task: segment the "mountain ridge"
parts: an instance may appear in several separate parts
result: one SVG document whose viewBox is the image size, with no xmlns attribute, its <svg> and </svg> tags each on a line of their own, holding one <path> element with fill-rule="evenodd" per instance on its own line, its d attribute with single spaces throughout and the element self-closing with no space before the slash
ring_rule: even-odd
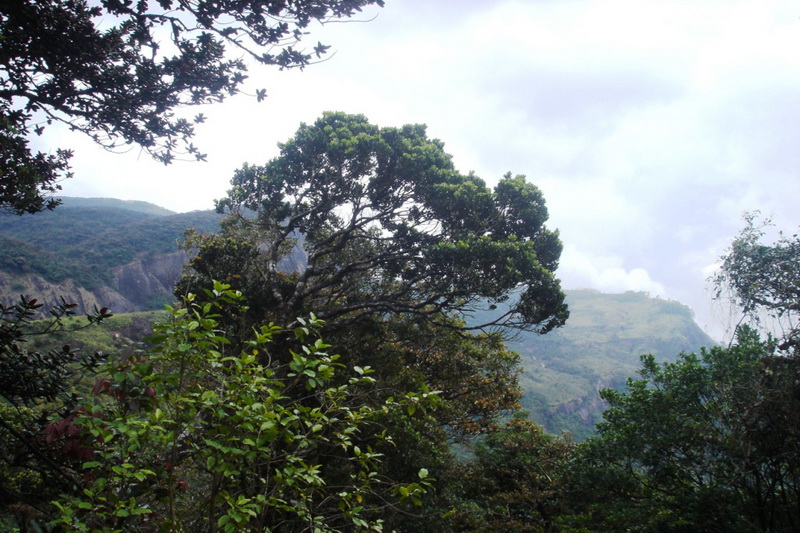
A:
<svg viewBox="0 0 800 533">
<path fill-rule="evenodd" d="M 717 344 L 696 324 L 691 308 L 675 301 L 656 298 L 642 292 L 604 293 L 591 289 L 565 291 L 571 315 L 565 326 L 542 336 L 524 333 L 506 343 L 521 355 L 523 370 L 519 381 L 526 394 L 521 401 L 522 407 L 530 412 L 532 418 L 550 432 L 568 431 L 580 439 L 588 437 L 593 431 L 594 424 L 600 421 L 605 406 L 599 396 L 600 388 L 623 388 L 628 377 L 636 376 L 642 354 L 652 354 L 659 362 L 674 361 L 681 352 L 694 352 L 705 346 L 709 347 Z"/>
</svg>

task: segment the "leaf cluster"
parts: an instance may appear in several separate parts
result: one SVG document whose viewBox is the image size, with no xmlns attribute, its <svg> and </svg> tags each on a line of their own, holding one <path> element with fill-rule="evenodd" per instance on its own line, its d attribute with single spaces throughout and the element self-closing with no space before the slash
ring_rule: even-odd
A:
<svg viewBox="0 0 800 533">
<path fill-rule="evenodd" d="M 450 518 L 458 532 L 496 532 L 513 531 L 535 533 L 557 530 L 557 517 L 565 511 L 563 489 L 566 466 L 575 452 L 573 443 L 567 438 L 561 438 L 548 434 L 524 417 L 524 413 L 517 413 L 503 426 L 497 428 L 475 447 L 475 459 L 462 465 L 461 504 L 454 509 Z"/>
<path fill-rule="evenodd" d="M 796 349 L 800 343 L 800 238 L 797 234 L 789 236 L 781 232 L 775 242 L 768 244 L 764 243 L 766 231 L 771 225 L 769 219 L 759 223 L 756 212 L 745 215 L 746 225 L 721 259 L 721 265 L 717 274 L 711 278 L 716 288 L 716 297 L 730 296 L 734 304 L 741 308 L 744 316 L 756 325 L 770 326 L 764 323 L 765 319 L 773 318 L 782 326 L 782 349 Z"/>
<path fill-rule="evenodd" d="M 319 323 L 315 318 L 303 319 L 293 333 L 303 345 L 283 368 L 260 365 L 258 356 L 279 328 L 269 324 L 254 331 L 244 351 L 235 351 L 219 328 L 217 310 L 243 304 L 242 294 L 218 282 L 202 304 L 189 296 L 183 308 L 171 309 L 172 319 L 155 327 L 152 351 L 112 362 L 101 374 L 92 397 L 72 422 L 82 429 L 77 437 L 90 454 L 79 469 L 83 480 L 80 491 L 64 495 L 57 503 L 60 523 L 72 529 L 98 531 L 217 531 L 286 530 L 331 532 L 344 530 L 381 531 L 381 522 L 369 513 L 368 502 L 375 491 L 399 503 L 418 504 L 431 480 L 423 470 L 412 483 L 394 484 L 380 475 L 381 455 L 374 450 L 377 443 L 392 440 L 387 432 L 366 433 L 376 415 L 426 403 L 428 395 L 411 393 L 376 405 L 353 402 L 352 390 L 373 384 L 369 367 L 361 367 L 340 385 L 333 380 L 342 367 L 315 333 Z"/>
<path fill-rule="evenodd" d="M 43 353 L 25 350 L 25 344 L 30 336 L 43 335 L 61 328 L 63 318 L 74 314 L 76 304 L 68 303 L 64 300 L 50 311 L 52 319 L 44 324 L 43 329 L 32 331 L 27 327 L 42 305 L 35 299 L 28 299 L 22 296 L 14 306 L 0 305 L 0 395 L 12 405 L 31 405 L 40 400 L 54 400 L 71 393 L 75 371 L 81 370 L 90 372 L 97 366 L 102 356 L 98 354 L 80 357 L 75 350 L 65 344 L 61 349 Z M 87 322 L 75 329 L 87 327 L 112 316 L 107 308 L 95 309 L 95 313 L 86 316 Z"/>
<path fill-rule="evenodd" d="M 296 48 L 310 23 L 351 18 L 368 4 L 384 5 L 382 0 L 268 1 L 209 0 L 114 1 L 91 3 L 81 0 L 56 1 L 11 0 L 0 5 L 0 155 L 0 206 L 20 214 L 54 207 L 58 201 L 45 197 L 59 189 L 58 181 L 68 176 L 69 151 L 60 150 L 54 155 L 33 152 L 28 145 L 27 134 L 39 134 L 56 121 L 89 135 L 95 142 L 109 149 L 136 143 L 166 165 L 182 153 L 200 161 L 206 158 L 191 142 L 197 124 L 206 120 L 201 113 L 189 120 L 176 113 L 179 108 L 216 102 L 238 93 L 246 78 L 248 60 L 281 68 L 303 68 L 326 53 L 328 47 L 320 43 L 311 50 Z"/>
</svg>

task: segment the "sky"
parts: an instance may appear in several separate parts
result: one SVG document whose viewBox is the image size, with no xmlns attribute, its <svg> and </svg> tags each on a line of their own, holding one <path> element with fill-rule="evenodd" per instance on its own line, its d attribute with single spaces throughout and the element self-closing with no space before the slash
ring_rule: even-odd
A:
<svg viewBox="0 0 800 533">
<path fill-rule="evenodd" d="M 208 154 L 208 163 L 178 162 L 165 168 L 135 147 L 114 155 L 94 146 L 88 139 L 54 127 L 40 140 L 44 145 L 74 148 L 73 179 L 62 182 L 64 195 L 145 200 L 178 212 L 212 208 L 214 199 L 224 196 L 234 170 L 246 162 L 260 164 L 278 155 L 277 144 L 290 138 L 302 122 L 311 123 L 326 110 L 363 114 L 380 127 L 424 122 L 430 136 L 441 139 L 459 171 L 473 171 L 492 186 L 507 172 L 525 175 L 544 192 L 550 214 L 549 228 L 558 228 L 565 248 L 557 275 L 566 289 L 592 288 L 606 292 L 636 290 L 691 306 L 699 324 L 717 340 L 724 340 L 736 318 L 712 299 L 707 277 L 743 224 L 742 214 L 756 209 L 788 233 L 797 231 L 800 218 L 800 5 L 793 1 L 749 0 L 386 0 L 386 7 L 367 9 L 357 21 L 311 27 L 307 43 L 309 49 L 319 41 L 332 46 L 332 57 L 303 71 L 252 70 L 248 92 L 222 103 L 189 112 L 207 115 L 194 143 Z M 266 88 L 268 97 L 258 104 L 254 96 L 257 88 Z"/>
</svg>

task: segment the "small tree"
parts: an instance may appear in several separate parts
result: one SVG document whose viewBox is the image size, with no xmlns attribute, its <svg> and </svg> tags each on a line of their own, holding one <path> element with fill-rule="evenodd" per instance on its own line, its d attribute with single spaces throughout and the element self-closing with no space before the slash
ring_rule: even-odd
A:
<svg viewBox="0 0 800 533">
<path fill-rule="evenodd" d="M 35 336 L 61 331 L 65 328 L 62 318 L 74 314 L 75 305 L 63 302 L 51 310 L 51 319 L 32 325 L 31 321 L 43 305 L 35 300 L 21 297 L 15 305 L 0 305 L 0 464 L 0 523 L 9 516 L 22 525 L 31 517 L 43 514 L 51 498 L 60 491 L 72 489 L 77 481 L 72 468 L 75 462 L 73 451 L 53 442 L 55 427 L 48 426 L 50 416 L 67 417 L 79 403 L 78 384 L 87 376 L 91 376 L 105 358 L 99 353 L 82 354 L 68 345 L 44 353 L 27 348 L 25 343 Z M 96 310 L 88 316 L 86 324 L 75 328 L 87 327 L 111 316 L 106 309 Z"/>
<path fill-rule="evenodd" d="M 643 356 L 642 379 L 628 381 L 628 391 L 603 390 L 601 396 L 611 404 L 599 426 L 600 438 L 592 443 L 610 463 L 628 474 L 635 484 L 640 501 L 630 498 L 624 503 L 629 509 L 638 508 L 639 527 L 645 530 L 715 532 L 796 531 L 800 525 L 797 510 L 800 506 L 800 387 L 800 363 L 797 358 L 775 356 L 773 343 L 762 341 L 752 329 L 742 327 L 737 335 L 738 343 L 730 348 L 716 347 L 698 354 L 682 354 L 676 362 L 659 365 L 651 356 Z M 596 517 L 606 512 L 595 507 Z"/>
<path fill-rule="evenodd" d="M 716 296 L 730 295 L 733 304 L 739 307 L 747 318 L 756 326 L 762 325 L 762 319 L 774 319 L 781 329 L 775 332 L 782 337 L 780 348 L 786 350 L 797 350 L 800 345 L 800 237 L 796 234 L 790 236 L 781 232 L 773 244 L 764 244 L 765 229 L 772 225 L 769 220 L 757 223 L 757 212 L 745 216 L 746 225 L 722 257 L 720 270 L 711 280 L 716 288 Z"/>
<path fill-rule="evenodd" d="M 541 427 L 526 419 L 524 413 L 517 413 L 509 422 L 491 432 L 475 448 L 475 459 L 462 466 L 461 489 L 464 502 L 453 516 L 456 531 L 469 532 L 508 532 L 548 533 L 558 531 L 557 519 L 561 512 L 564 470 L 571 457 L 574 446 L 570 440 L 545 433 Z"/>
</svg>

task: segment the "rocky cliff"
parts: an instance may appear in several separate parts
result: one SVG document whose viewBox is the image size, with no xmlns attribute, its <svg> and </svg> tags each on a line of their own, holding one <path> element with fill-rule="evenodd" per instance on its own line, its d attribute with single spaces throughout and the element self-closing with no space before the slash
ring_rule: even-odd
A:
<svg viewBox="0 0 800 533">
<path fill-rule="evenodd" d="M 135 305 L 117 291 L 109 287 L 104 286 L 90 290 L 75 283 L 74 279 L 68 279 L 58 282 L 48 281 L 39 275 L 33 273 L 15 274 L 0 271 L 0 301 L 5 305 L 14 305 L 22 294 L 30 299 L 35 299 L 46 305 L 41 310 L 41 317 L 48 316 L 49 309 L 61 302 L 62 296 L 67 302 L 79 304 L 76 310 L 77 314 L 85 314 L 91 311 L 96 305 L 98 308 L 107 307 L 115 312 L 131 311 L 135 309 Z"/>
<path fill-rule="evenodd" d="M 159 302 L 170 302 L 173 298 L 173 288 L 180 277 L 184 266 L 188 261 L 188 255 L 184 252 L 180 251 L 133 262 L 113 269 L 114 287 L 117 293 L 127 300 L 133 307 L 125 311 L 136 311 L 152 309 Z"/>
<path fill-rule="evenodd" d="M 89 289 L 76 283 L 71 277 L 58 282 L 49 281 L 36 273 L 11 273 L 0 271 L 0 301 L 6 305 L 15 303 L 21 295 L 37 299 L 46 305 L 41 311 L 41 316 L 46 316 L 49 309 L 63 298 L 72 303 L 77 303 L 76 314 L 85 314 L 91 312 L 96 305 L 98 308 L 107 307 L 115 313 L 142 311 L 156 309 L 173 300 L 173 287 L 180 276 L 184 265 L 187 261 L 187 255 L 183 252 L 175 252 L 137 261 L 112 269 L 112 283 Z"/>
</svg>

